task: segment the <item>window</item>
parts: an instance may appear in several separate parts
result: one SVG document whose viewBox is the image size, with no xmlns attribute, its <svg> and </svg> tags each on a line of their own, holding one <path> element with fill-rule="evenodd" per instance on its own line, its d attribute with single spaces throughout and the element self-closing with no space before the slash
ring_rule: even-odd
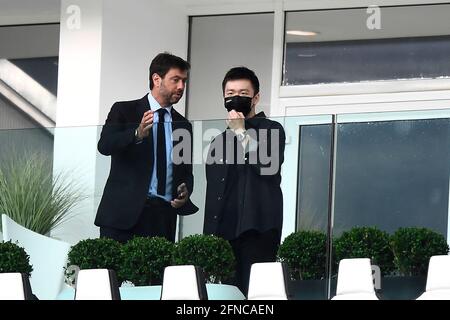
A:
<svg viewBox="0 0 450 320">
<path fill-rule="evenodd" d="M 378 16 L 379 25 L 372 25 L 373 11 L 368 12 L 366 8 L 313 11 L 287 12 L 286 17 L 284 70 L 282 84 L 286 86 L 316 84 L 373 81 L 401 79 L 433 79 L 450 77 L 450 19 L 450 5 L 427 5 L 392 7 L 381 7 Z M 432 19 L 423 19 L 423 17 L 432 17 Z"/>
</svg>

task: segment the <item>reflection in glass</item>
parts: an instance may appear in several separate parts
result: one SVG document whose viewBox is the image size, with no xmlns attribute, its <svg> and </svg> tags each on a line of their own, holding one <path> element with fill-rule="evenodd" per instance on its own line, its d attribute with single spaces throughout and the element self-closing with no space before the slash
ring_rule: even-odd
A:
<svg viewBox="0 0 450 320">
<path fill-rule="evenodd" d="M 303 126 L 300 128 L 299 163 L 298 192 L 297 225 L 296 230 L 314 230 L 327 232 L 329 196 L 329 183 L 331 135 L 332 125 L 324 124 L 326 125 L 317 125 Z"/>
<path fill-rule="evenodd" d="M 397 121 L 365 123 L 352 123 L 338 125 L 336 172 L 334 230 L 332 234 L 336 235 L 355 226 L 374 226 L 393 234 L 399 227 L 416 226 L 429 228 L 446 236 L 447 232 L 450 164 L 450 119 L 434 119 L 432 120 Z"/>
</svg>

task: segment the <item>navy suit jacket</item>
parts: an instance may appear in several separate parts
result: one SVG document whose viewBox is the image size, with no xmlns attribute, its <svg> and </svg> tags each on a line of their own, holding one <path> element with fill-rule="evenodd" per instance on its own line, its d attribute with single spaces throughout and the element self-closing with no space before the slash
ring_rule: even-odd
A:
<svg viewBox="0 0 450 320">
<path fill-rule="evenodd" d="M 121 230 L 127 230 L 133 227 L 137 222 L 145 204 L 149 188 L 154 163 L 152 131 L 141 143 L 136 144 L 135 137 L 135 130 L 139 125 L 144 113 L 150 109 L 148 97 L 144 97 L 138 100 L 118 102 L 113 105 L 109 113 L 98 143 L 98 150 L 102 155 L 111 156 L 111 168 L 97 213 L 94 225 L 113 228 Z M 173 164 L 173 198 L 177 198 L 177 187 L 182 183 L 186 183 L 189 194 L 192 194 L 194 181 L 192 171 L 192 143 L 191 145 L 191 159 L 190 163 Z M 172 107 L 172 131 L 179 129 L 185 129 L 190 134 L 192 142 L 192 124 Z M 181 215 L 191 215 L 199 210 L 189 199 L 185 205 L 178 209 L 173 208 L 174 213 Z M 174 142 L 174 147 L 182 141 Z"/>
</svg>

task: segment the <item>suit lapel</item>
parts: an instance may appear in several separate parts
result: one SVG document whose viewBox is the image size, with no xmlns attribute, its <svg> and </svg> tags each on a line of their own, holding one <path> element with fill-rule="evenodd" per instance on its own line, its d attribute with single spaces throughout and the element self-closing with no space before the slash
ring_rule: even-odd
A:
<svg viewBox="0 0 450 320">
<path fill-rule="evenodd" d="M 172 107 L 171 109 L 172 125 L 172 132 L 173 132 L 178 129 L 184 128 L 183 122 L 188 121 L 185 119 Z M 173 147 L 174 147 L 181 141 L 173 141 Z"/>
<path fill-rule="evenodd" d="M 150 178 L 153 170 L 154 156 L 153 131 L 154 130 L 150 129 L 149 136 L 143 139 L 142 144 L 141 142 L 142 149 L 144 153 L 144 157 L 141 159 L 145 159 L 148 164 L 150 173 Z M 138 101 L 136 108 L 136 114 L 139 124 L 143 116 L 146 111 L 150 110 L 150 107 L 148 99 L 148 94 Z"/>
<path fill-rule="evenodd" d="M 138 101 L 138 103 L 136 109 L 137 118 L 137 122 L 140 123 L 144 114 L 146 111 L 150 110 L 150 107 L 148 99 L 148 94 Z M 148 137 L 143 140 L 143 143 L 148 144 L 150 144 L 152 151 L 153 149 L 153 130 L 150 130 L 149 135 Z"/>
<path fill-rule="evenodd" d="M 137 107 L 136 110 L 137 116 L 139 120 L 140 122 L 143 116 L 146 111 L 150 110 L 150 107 L 148 99 L 148 94 L 139 100 L 138 101 Z"/>
</svg>

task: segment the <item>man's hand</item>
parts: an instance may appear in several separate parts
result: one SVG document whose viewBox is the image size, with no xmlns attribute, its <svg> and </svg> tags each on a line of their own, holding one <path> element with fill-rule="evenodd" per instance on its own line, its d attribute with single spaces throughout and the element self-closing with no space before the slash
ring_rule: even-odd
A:
<svg viewBox="0 0 450 320">
<path fill-rule="evenodd" d="M 243 114 L 244 113 L 238 112 L 233 109 L 228 113 L 228 117 L 226 121 L 229 128 L 235 132 L 236 133 L 241 132 L 245 130 L 245 124 L 244 120 L 245 118 Z"/>
<path fill-rule="evenodd" d="M 140 124 L 137 130 L 138 139 L 141 140 L 146 137 L 149 136 L 150 129 L 152 128 L 153 122 L 153 116 L 154 112 L 150 110 L 145 112 L 143 116 Z"/>
<path fill-rule="evenodd" d="M 185 183 L 180 184 L 177 189 L 178 198 L 175 199 L 171 201 L 171 206 L 176 209 L 177 209 L 183 206 L 187 201 L 189 197 L 189 193 Z"/>
</svg>

